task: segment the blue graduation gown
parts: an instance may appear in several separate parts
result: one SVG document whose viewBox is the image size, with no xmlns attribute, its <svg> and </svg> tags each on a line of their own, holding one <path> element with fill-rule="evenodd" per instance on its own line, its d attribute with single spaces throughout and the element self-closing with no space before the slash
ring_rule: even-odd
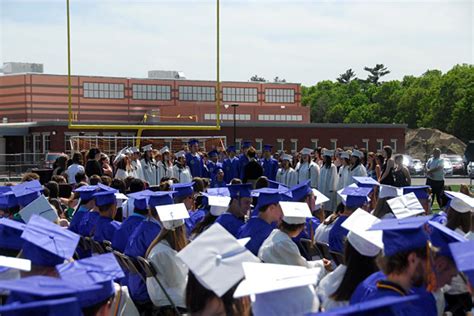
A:
<svg viewBox="0 0 474 316">
<path fill-rule="evenodd" d="M 208 161 L 207 165 L 208 177 L 212 180 L 210 181 L 214 182 L 216 177 L 217 171 L 220 167 L 222 170 L 222 164 L 219 162 L 214 163 L 213 161 Z"/>
<path fill-rule="evenodd" d="M 447 214 L 445 212 L 441 211 L 439 213 L 435 214 L 431 220 L 439 223 L 443 225 L 446 225 L 447 221 Z"/>
<path fill-rule="evenodd" d="M 216 222 L 223 226 L 226 230 L 236 238 L 237 238 L 240 227 L 245 224 L 244 220 L 240 218 L 238 218 L 232 214 L 227 212 L 222 214 L 216 219 Z"/>
<path fill-rule="evenodd" d="M 195 156 L 190 153 L 186 153 L 186 163 L 190 170 L 192 177 L 203 177 L 207 176 L 201 156 L 198 154 Z"/>
<path fill-rule="evenodd" d="M 108 217 L 100 216 L 97 223 L 96 228 L 93 239 L 96 241 L 101 242 L 105 240 L 112 241 L 116 232 L 120 227 L 120 223 Z"/>
<path fill-rule="evenodd" d="M 329 243 L 329 247 L 331 251 L 335 251 L 341 253 L 343 253 L 344 249 L 344 240 L 348 233 L 348 230 L 342 227 L 341 224 L 349 217 L 340 215 L 337 219 L 334 224 L 329 233 L 329 237 L 328 239 Z"/>
<path fill-rule="evenodd" d="M 233 178 L 239 178 L 240 176 L 240 165 L 238 156 L 233 158 L 228 158 L 224 160 L 223 165 L 224 176 L 224 180 L 226 183 L 230 183 Z"/>
<path fill-rule="evenodd" d="M 149 218 L 142 221 L 135 230 L 130 237 L 124 252 L 127 256 L 134 258 L 138 256 L 144 257 L 147 250 L 152 241 L 157 237 L 161 230 L 160 224 L 156 220 Z M 150 301 L 146 286 L 146 285 L 137 274 L 129 274 L 128 279 L 128 285 L 131 296 L 133 300 L 142 303 Z"/>
<path fill-rule="evenodd" d="M 274 226 L 266 222 L 258 217 L 253 217 L 248 220 L 248 222 L 241 227 L 238 234 L 238 238 L 251 237 L 250 241 L 244 246 L 256 256 L 258 256 L 258 252 L 261 246 L 265 240 L 270 234 L 274 228 Z"/>
<path fill-rule="evenodd" d="M 316 229 L 321 223 L 319 219 L 315 217 L 311 217 L 306 219 L 305 227 L 303 231 L 296 237 L 292 238 L 292 239 L 298 246 L 300 249 L 300 243 L 299 243 L 301 238 L 310 239 L 314 238 L 314 234 Z"/>
<path fill-rule="evenodd" d="M 82 219 L 86 213 L 90 211 L 89 210 L 85 205 L 81 205 L 76 211 L 73 216 L 72 218 L 69 226 L 68 229 L 74 232 L 79 234 L 79 226 Z"/>
<path fill-rule="evenodd" d="M 278 170 L 278 162 L 277 160 L 273 158 L 267 159 L 264 158 L 260 160 L 263 170 L 263 175 L 267 177 L 269 179 L 275 181 Z"/>
<path fill-rule="evenodd" d="M 113 248 L 118 251 L 123 253 L 130 237 L 134 231 L 143 220 L 146 219 L 146 216 L 134 213 L 130 216 L 123 222 L 115 233 L 112 243 Z"/>
<path fill-rule="evenodd" d="M 97 212 L 93 211 L 90 211 L 83 215 L 83 216 L 80 222 L 79 227 L 79 234 L 85 237 L 89 237 L 93 235 L 95 233 L 96 225 L 100 216 L 101 215 Z"/>
<path fill-rule="evenodd" d="M 207 212 L 205 209 L 199 209 L 197 210 L 189 213 L 190 217 L 186 219 L 185 220 L 186 234 L 188 238 L 190 236 L 192 231 L 198 223 L 202 221 Z"/>
<path fill-rule="evenodd" d="M 249 162 L 249 160 L 247 156 L 243 154 L 240 154 L 238 158 L 239 160 L 239 177 L 237 178 L 243 179 L 245 174 L 245 167 Z"/>
<path fill-rule="evenodd" d="M 226 187 L 227 183 L 225 181 L 221 181 L 213 180 L 211 183 L 211 188 L 217 188 Z"/>
</svg>

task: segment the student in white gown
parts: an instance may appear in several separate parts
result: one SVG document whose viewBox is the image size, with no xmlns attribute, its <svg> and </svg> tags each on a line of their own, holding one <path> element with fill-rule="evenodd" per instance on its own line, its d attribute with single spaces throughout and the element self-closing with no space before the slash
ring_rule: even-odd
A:
<svg viewBox="0 0 474 316">
<path fill-rule="evenodd" d="M 190 169 L 186 164 L 186 156 L 185 158 L 186 153 L 184 151 L 180 151 L 175 154 L 176 158 L 176 163 L 173 167 L 173 171 L 174 177 L 176 177 L 179 181 L 179 183 L 187 183 L 192 182 L 192 177 Z"/>
<path fill-rule="evenodd" d="M 297 183 L 297 175 L 296 171 L 292 168 L 291 163 L 293 157 L 292 156 L 287 154 L 283 154 L 281 157 L 282 161 L 281 166 L 278 170 L 276 177 L 276 181 L 285 185 L 288 187 L 292 187 L 296 185 Z"/>
<path fill-rule="evenodd" d="M 162 178 L 171 178 L 175 177 L 174 172 L 173 163 L 171 158 L 171 154 L 169 148 L 166 146 L 159 150 L 162 158 L 161 160 L 157 162 L 156 173 L 157 171 L 156 179 L 157 177 L 157 184 L 160 184 Z"/>
<path fill-rule="evenodd" d="M 328 202 L 324 203 L 324 209 L 330 211 L 335 211 L 336 207 L 336 193 L 338 177 L 337 176 L 337 170 L 336 166 L 332 162 L 332 158 L 335 152 L 331 150 L 323 150 L 323 158 L 324 162 L 320 170 L 320 174 L 319 178 L 318 189 L 319 191 L 330 199 Z"/>
<path fill-rule="evenodd" d="M 308 180 L 312 181 L 310 184 L 312 188 L 316 188 L 317 189 L 320 171 L 319 167 L 316 163 L 311 160 L 311 153 L 314 151 L 308 148 L 303 148 L 300 153 L 301 153 L 301 160 L 295 168 L 297 175 L 297 180 L 298 184 L 304 183 Z"/>
<path fill-rule="evenodd" d="M 160 184 L 156 182 L 156 162 L 153 157 L 152 155 L 152 151 L 153 149 L 151 144 L 142 147 L 143 153 L 144 151 L 143 158 L 140 160 L 142 172 L 144 177 L 142 180 L 147 181 L 150 186 L 154 186 Z"/>
<path fill-rule="evenodd" d="M 350 167 L 351 184 L 356 182 L 353 178 L 354 177 L 365 177 L 367 176 L 367 172 L 366 168 L 362 165 L 361 160 L 363 156 L 362 152 L 358 150 L 354 150 L 352 153 L 351 158 L 351 169 Z"/>
<path fill-rule="evenodd" d="M 339 178 L 337 186 L 337 190 L 343 189 L 344 188 L 351 184 L 352 182 L 350 171 L 350 153 L 345 151 L 341 152 L 340 157 L 341 165 L 338 172 Z"/>
</svg>

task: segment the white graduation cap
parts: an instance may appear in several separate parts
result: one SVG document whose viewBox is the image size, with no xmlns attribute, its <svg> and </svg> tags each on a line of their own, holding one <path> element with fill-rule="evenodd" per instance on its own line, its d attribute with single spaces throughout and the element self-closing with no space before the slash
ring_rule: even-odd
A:
<svg viewBox="0 0 474 316">
<path fill-rule="evenodd" d="M 149 144 L 147 145 L 142 147 L 142 151 L 144 151 L 144 152 L 153 150 L 152 145 L 153 144 Z"/>
<path fill-rule="evenodd" d="M 285 160 L 292 161 L 293 157 L 291 155 L 287 154 L 283 154 L 281 157 L 282 160 Z"/>
<path fill-rule="evenodd" d="M 242 262 L 259 262 L 261 261 L 243 246 L 224 228 L 218 223 L 214 223 L 177 254 L 177 257 L 181 259 L 189 268 L 203 286 L 212 291 L 219 297 L 224 294 L 244 277 L 244 272 L 242 266 Z"/>
<path fill-rule="evenodd" d="M 49 203 L 47 199 L 44 195 L 40 195 L 39 197 L 22 209 L 19 213 L 22 219 L 27 223 L 28 223 L 31 217 L 35 214 L 40 216 L 52 222 L 53 222 L 59 219 L 56 209 Z"/>
<path fill-rule="evenodd" d="M 175 157 L 178 158 L 185 157 L 186 154 L 185 151 L 181 150 L 183 151 L 177 151 L 179 152 L 175 153 Z"/>
<path fill-rule="evenodd" d="M 117 207 L 123 207 L 124 202 L 125 202 L 129 199 L 125 194 L 118 192 L 117 192 L 114 194 L 116 199 L 116 203 Z"/>
<path fill-rule="evenodd" d="M 303 155 L 312 155 L 310 154 L 314 151 L 312 149 L 308 148 L 304 147 L 306 148 L 304 148 L 299 152 Z"/>
<path fill-rule="evenodd" d="M 302 315 L 317 311 L 319 306 L 314 290 L 314 286 L 318 281 L 318 277 L 321 272 L 321 268 L 314 268 L 310 269 L 300 266 L 263 263 L 244 262 L 243 267 L 245 274 L 245 278 L 238 286 L 234 294 L 235 298 L 251 295 L 252 301 L 252 311 L 255 316 L 265 315 Z"/>
<path fill-rule="evenodd" d="M 125 147 L 121 149 L 117 154 L 117 156 L 121 154 L 125 154 L 128 149 L 128 147 Z"/>
<path fill-rule="evenodd" d="M 172 230 L 184 224 L 184 219 L 189 218 L 189 214 L 184 203 L 180 203 L 176 204 L 160 205 L 155 207 L 162 223 L 164 227 L 169 230 Z"/>
<path fill-rule="evenodd" d="M 327 156 L 332 157 L 334 155 L 334 151 L 332 150 L 324 150 L 323 152 L 323 156 Z"/>
<path fill-rule="evenodd" d="M 303 224 L 306 222 L 306 218 L 308 218 L 312 216 L 309 206 L 306 202 L 299 202 L 281 201 L 279 203 L 283 212 L 283 216 L 282 220 L 289 224 Z"/>
<path fill-rule="evenodd" d="M 326 196 L 316 189 L 313 188 L 312 191 L 315 197 L 315 206 L 319 206 L 326 202 L 330 201 L 330 199 Z"/>
<path fill-rule="evenodd" d="M 358 150 L 354 149 L 356 150 L 353 150 L 351 155 L 356 157 L 361 158 L 364 156 L 362 152 Z"/>
<path fill-rule="evenodd" d="M 398 197 L 403 195 L 403 188 L 400 188 L 388 185 L 381 184 L 380 187 L 379 198 L 389 198 Z"/>
<path fill-rule="evenodd" d="M 15 269 L 23 271 L 31 271 L 31 261 L 27 259 L 17 258 L 14 257 L 0 256 L 0 267 L 12 268 Z"/>
<path fill-rule="evenodd" d="M 243 238 L 237 239 L 237 241 L 240 245 L 245 247 L 245 246 L 251 239 L 251 237 L 247 237 Z"/>
<path fill-rule="evenodd" d="M 372 257 L 376 256 L 383 248 L 382 236 L 383 232 L 382 230 L 375 230 L 369 231 L 368 229 L 374 224 L 380 222 L 380 219 L 359 208 L 348 217 L 340 226 L 350 231 L 347 237 L 352 246 L 362 255 Z"/>
<path fill-rule="evenodd" d="M 138 148 L 136 147 L 132 147 L 128 149 L 132 152 L 130 153 L 139 153 L 140 152 Z"/>
<path fill-rule="evenodd" d="M 115 158 L 113 162 L 115 164 L 124 159 L 127 156 L 123 153 L 119 153 L 121 154 L 118 154 Z"/>
<path fill-rule="evenodd" d="M 474 212 L 474 198 L 470 197 L 467 195 L 460 192 L 446 191 L 444 192 L 453 199 L 451 199 L 450 207 L 457 211 L 461 213 Z"/>
<path fill-rule="evenodd" d="M 165 147 L 161 148 L 159 152 L 161 153 L 159 154 L 163 154 L 168 152 L 169 153 L 170 151 L 168 147 L 169 146 L 163 146 Z"/>
<path fill-rule="evenodd" d="M 203 195 L 207 196 L 208 200 L 208 204 L 210 205 L 210 213 L 215 216 L 218 216 L 222 214 L 228 210 L 231 199 L 230 196 L 215 196 L 203 193 Z"/>
<path fill-rule="evenodd" d="M 349 153 L 346 151 L 344 151 L 340 153 L 340 157 L 344 159 L 349 159 L 350 157 Z"/>
<path fill-rule="evenodd" d="M 397 219 L 401 219 L 417 215 L 425 212 L 424 208 L 423 208 L 414 192 L 394 198 L 387 201 L 392 211 Z"/>
</svg>

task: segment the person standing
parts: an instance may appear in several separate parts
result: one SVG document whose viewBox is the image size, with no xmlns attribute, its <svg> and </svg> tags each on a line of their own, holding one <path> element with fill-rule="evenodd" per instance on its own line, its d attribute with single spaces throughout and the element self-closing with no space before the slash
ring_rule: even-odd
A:
<svg viewBox="0 0 474 316">
<path fill-rule="evenodd" d="M 301 161 L 297 165 L 295 169 L 297 173 L 298 184 L 304 183 L 310 179 L 312 188 L 317 188 L 319 179 L 320 171 L 320 167 L 316 163 L 311 160 L 311 153 L 314 151 L 308 148 L 303 148 L 300 153 L 301 153 Z"/>
<path fill-rule="evenodd" d="M 249 161 L 246 165 L 244 169 L 244 172 L 243 183 L 251 183 L 253 187 L 257 179 L 263 175 L 263 169 L 259 162 L 256 159 L 256 152 L 255 150 L 252 146 L 247 152 L 247 154 Z"/>
<path fill-rule="evenodd" d="M 73 154 L 72 159 L 72 164 L 67 168 L 66 173 L 68 176 L 68 182 L 71 184 L 76 184 L 75 175 L 80 172 L 85 173 L 85 171 L 82 160 L 82 155 L 77 152 Z"/>
<path fill-rule="evenodd" d="M 436 198 L 438 205 L 442 205 L 442 199 L 444 184 L 444 160 L 440 158 L 441 152 L 439 148 L 433 148 L 433 156 L 427 161 L 426 166 L 426 173 L 427 177 L 426 184 L 430 186 L 432 191 L 433 198 L 432 199 L 432 204 Z"/>
<path fill-rule="evenodd" d="M 393 172 L 394 172 L 395 164 L 394 160 L 392 157 L 392 148 L 389 146 L 384 146 L 383 148 L 383 152 L 382 152 L 384 159 L 384 163 L 382 167 L 382 174 L 378 180 L 379 183 L 382 184 L 394 186 L 395 182 Z"/>
<path fill-rule="evenodd" d="M 235 178 L 239 178 L 240 174 L 240 170 L 239 159 L 240 158 L 236 157 L 236 153 L 235 146 L 228 146 L 227 150 L 228 158 L 224 160 L 223 164 L 224 178 L 225 182 L 228 184 Z"/>
<path fill-rule="evenodd" d="M 239 167 L 240 169 L 239 174 L 239 178 L 242 180 L 244 178 L 245 168 L 249 161 L 249 157 L 247 155 L 248 151 L 252 145 L 253 144 L 249 141 L 245 141 L 242 143 L 241 154 L 238 156 L 239 160 Z"/>
<path fill-rule="evenodd" d="M 331 200 L 325 203 L 324 204 L 324 209 L 330 211 L 336 211 L 336 192 L 338 179 L 337 176 L 337 168 L 332 162 L 332 158 L 335 152 L 331 150 L 323 150 L 323 158 L 324 160 L 323 165 L 320 170 L 320 173 L 318 185 L 319 191 L 326 196 Z"/>
<path fill-rule="evenodd" d="M 275 181 L 278 169 L 278 161 L 272 157 L 272 153 L 271 152 L 273 147 L 274 146 L 266 144 L 268 145 L 264 145 L 263 152 L 263 157 L 260 161 L 261 164 L 263 169 L 263 175 L 267 177 L 270 180 Z"/>
<path fill-rule="evenodd" d="M 144 176 L 145 177 L 141 180 L 147 181 L 150 186 L 152 186 L 160 184 L 156 182 L 156 163 L 152 155 L 152 146 L 153 145 L 149 144 L 143 147 L 142 146 L 143 153 L 144 151 L 143 157 L 140 162 L 142 171 Z"/>
<path fill-rule="evenodd" d="M 411 179 L 410 174 L 408 168 L 403 165 L 403 155 L 396 155 L 395 158 L 395 169 L 393 175 L 394 173 L 395 185 L 397 187 L 401 187 L 410 186 L 411 184 Z"/>
<path fill-rule="evenodd" d="M 175 176 L 173 171 L 174 169 L 173 162 L 171 158 L 170 149 L 166 146 L 160 149 L 161 159 L 161 160 L 157 162 L 156 173 L 156 182 L 158 186 L 161 182 L 161 179 L 166 178 L 172 178 Z"/>
<path fill-rule="evenodd" d="M 189 167 L 192 177 L 203 177 L 206 175 L 206 171 L 204 167 L 204 163 L 202 158 L 199 152 L 198 153 L 199 147 L 199 141 L 196 139 L 191 139 L 188 143 L 190 151 L 190 152 L 186 153 L 185 158 L 189 166 Z"/>
<path fill-rule="evenodd" d="M 339 168 L 338 175 L 339 177 L 337 185 L 337 190 L 343 189 L 352 183 L 350 168 L 351 168 L 350 163 L 350 154 L 347 152 L 343 151 L 340 155 L 341 163 L 342 163 L 340 167 Z"/>
<path fill-rule="evenodd" d="M 206 165 L 207 165 L 207 168 L 211 182 L 211 184 L 216 181 L 216 177 L 218 169 L 222 169 L 222 165 L 218 160 L 219 155 L 218 151 L 214 149 L 208 153 L 209 160 Z"/>
<path fill-rule="evenodd" d="M 297 183 L 297 175 L 295 171 L 291 166 L 292 156 L 287 154 L 284 154 L 280 157 L 282 158 L 281 167 L 278 171 L 276 177 L 276 181 L 285 185 L 289 187 L 294 187 Z"/>
<path fill-rule="evenodd" d="M 134 147 L 133 147 L 131 148 L 130 149 L 132 154 L 131 159 L 131 165 L 132 169 L 131 176 L 144 180 L 144 176 L 142 168 L 140 161 L 140 152 L 138 148 Z"/>
<path fill-rule="evenodd" d="M 352 177 L 366 177 L 367 175 L 367 171 L 365 167 L 361 164 L 361 158 L 364 154 L 358 150 L 354 149 L 351 155 L 351 162 L 352 164 L 350 170 L 350 184 L 355 183 L 355 181 Z"/>
<path fill-rule="evenodd" d="M 87 154 L 88 160 L 85 167 L 85 171 L 86 175 L 90 178 L 92 175 L 96 175 L 100 176 L 104 175 L 101 167 L 98 161 L 100 158 L 100 150 L 97 148 L 91 148 Z"/>
<path fill-rule="evenodd" d="M 192 177 L 190 168 L 187 165 L 186 155 L 184 151 L 180 151 L 175 154 L 176 158 L 176 163 L 173 167 L 173 172 L 174 176 L 178 179 L 179 183 L 187 183 L 192 182 Z"/>
</svg>

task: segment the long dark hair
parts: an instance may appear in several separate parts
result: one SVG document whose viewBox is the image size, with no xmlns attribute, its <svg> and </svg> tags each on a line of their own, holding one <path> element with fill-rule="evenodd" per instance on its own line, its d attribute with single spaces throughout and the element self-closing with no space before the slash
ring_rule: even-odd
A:
<svg viewBox="0 0 474 316">
<path fill-rule="evenodd" d="M 377 201 L 373 214 L 375 217 L 380 218 L 384 217 L 387 214 L 392 213 L 392 211 L 388 203 L 387 202 L 388 198 L 379 198 Z"/>
<path fill-rule="evenodd" d="M 331 168 L 332 162 L 332 157 L 330 156 L 326 156 L 325 154 L 324 159 L 324 161 L 323 166 L 328 169 Z"/>
<path fill-rule="evenodd" d="M 393 151 L 391 147 L 387 145 L 388 146 L 384 146 L 383 149 L 386 152 L 387 156 L 386 158 L 387 160 L 391 158 L 392 156 Z"/>
<path fill-rule="evenodd" d="M 361 159 L 358 157 L 352 156 L 356 158 L 356 161 L 352 166 L 350 170 L 352 171 L 353 170 L 359 165 L 361 164 Z"/>
<path fill-rule="evenodd" d="M 217 217 L 208 212 L 204 217 L 203 220 L 198 223 L 194 228 L 191 233 L 191 235 L 195 235 L 196 236 L 200 234 L 204 231 L 216 221 Z"/>
<path fill-rule="evenodd" d="M 463 213 L 461 213 L 457 211 L 450 207 L 448 210 L 447 215 L 447 222 L 446 227 L 452 230 L 456 230 L 454 229 L 459 228 L 465 233 L 468 233 L 471 229 L 471 212 Z"/>
<path fill-rule="evenodd" d="M 338 288 L 330 297 L 336 301 L 349 301 L 354 291 L 359 284 L 370 275 L 378 270 L 376 262 L 376 257 L 369 257 L 361 254 L 346 240 L 344 254 L 344 259 L 347 269 Z"/>
</svg>

